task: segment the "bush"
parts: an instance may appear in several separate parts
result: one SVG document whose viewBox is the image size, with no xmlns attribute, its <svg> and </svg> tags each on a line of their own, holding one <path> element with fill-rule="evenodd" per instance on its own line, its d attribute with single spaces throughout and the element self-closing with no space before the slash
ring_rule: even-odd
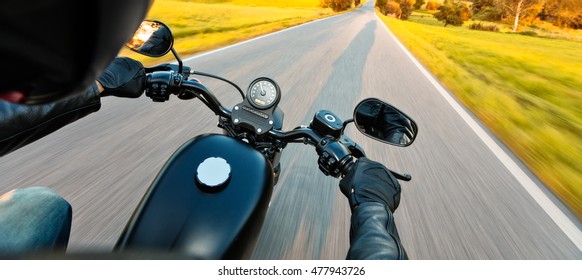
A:
<svg viewBox="0 0 582 280">
<path fill-rule="evenodd" d="M 582 15 L 576 15 L 572 20 L 570 24 L 570 27 L 576 29 L 582 29 Z"/>
<path fill-rule="evenodd" d="M 444 4 L 439 7 L 439 12 L 435 13 L 434 17 L 441 21 L 445 23 L 445 28 L 447 25 L 462 26 L 463 22 L 470 18 L 471 12 L 467 5 L 459 0 L 445 0 Z"/>
<path fill-rule="evenodd" d="M 489 25 L 487 24 L 483 24 L 479 22 L 480 23 L 474 23 L 470 25 L 469 24 L 469 29 L 474 30 L 486 31 L 495 32 L 499 32 L 500 30 L 498 26 L 493 24 Z"/>
<path fill-rule="evenodd" d="M 426 5 L 426 9 L 429 10 L 435 11 L 439 9 L 440 4 L 435 1 L 431 1 L 429 0 Z"/>
<path fill-rule="evenodd" d="M 553 24 L 560 27 L 569 27 L 575 29 L 582 29 L 582 15 L 575 15 L 577 16 L 572 16 L 568 17 L 564 16 L 558 16 Z"/>
<path fill-rule="evenodd" d="M 538 35 L 535 31 L 521 31 L 523 32 L 519 32 L 518 34 L 528 36 L 534 36 L 534 37 Z"/>
<path fill-rule="evenodd" d="M 352 4 L 353 0 L 320 0 L 320 6 L 324 8 L 331 8 L 332 10 L 336 12 L 343 11 L 350 9 Z"/>
</svg>

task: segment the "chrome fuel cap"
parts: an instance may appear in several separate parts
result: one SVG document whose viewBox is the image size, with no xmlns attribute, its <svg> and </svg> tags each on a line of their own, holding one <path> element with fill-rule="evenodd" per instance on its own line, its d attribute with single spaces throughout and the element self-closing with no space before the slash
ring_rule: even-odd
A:
<svg viewBox="0 0 582 280">
<path fill-rule="evenodd" d="M 226 187 L 230 179 L 231 175 L 231 167 L 225 159 L 218 157 L 210 157 L 205 160 L 199 165 L 197 169 L 196 180 L 199 186 L 203 191 L 208 192 L 216 192 L 220 191 Z"/>
</svg>

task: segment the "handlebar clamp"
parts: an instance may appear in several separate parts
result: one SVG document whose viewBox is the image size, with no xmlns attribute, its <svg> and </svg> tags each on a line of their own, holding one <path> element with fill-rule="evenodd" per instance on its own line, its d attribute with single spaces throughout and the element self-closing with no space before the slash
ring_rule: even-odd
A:
<svg viewBox="0 0 582 280">
<path fill-rule="evenodd" d="M 146 88 L 145 92 L 146 96 L 150 97 L 154 102 L 163 102 L 168 100 L 171 93 L 171 89 L 174 85 L 176 81 L 176 76 L 174 71 L 157 71 L 159 72 L 154 72 L 147 75 L 146 84 Z"/>
<path fill-rule="evenodd" d="M 318 144 L 316 148 L 319 155 L 318 164 L 321 171 L 327 176 L 331 176 L 337 178 L 345 174 L 348 168 L 352 162 L 352 157 L 349 150 L 343 145 L 339 142 L 333 139 L 333 137 L 324 137 Z"/>
</svg>

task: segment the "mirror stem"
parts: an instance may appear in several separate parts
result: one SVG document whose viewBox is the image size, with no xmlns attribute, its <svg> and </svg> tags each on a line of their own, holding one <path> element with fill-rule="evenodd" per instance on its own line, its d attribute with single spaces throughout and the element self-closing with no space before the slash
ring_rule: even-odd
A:
<svg viewBox="0 0 582 280">
<path fill-rule="evenodd" d="M 345 130 L 345 129 L 349 123 L 354 122 L 354 119 L 349 119 L 343 122 L 343 126 L 341 132 L 341 134 L 343 134 Z"/>
<path fill-rule="evenodd" d="M 176 58 L 178 62 L 179 68 L 178 73 L 180 73 L 181 74 L 183 70 L 183 63 L 181 59 L 178 54 L 172 46 L 171 50 L 173 54 Z"/>
</svg>

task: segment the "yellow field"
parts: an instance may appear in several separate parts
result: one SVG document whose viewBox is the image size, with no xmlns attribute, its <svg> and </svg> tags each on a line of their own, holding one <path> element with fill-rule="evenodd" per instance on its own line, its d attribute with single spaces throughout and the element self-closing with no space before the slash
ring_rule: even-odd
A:
<svg viewBox="0 0 582 280">
<path fill-rule="evenodd" d="M 233 0 L 231 1 L 221 1 L 224 2 L 229 2 L 236 5 L 264 6 L 268 6 L 284 8 L 319 8 L 319 0 Z"/>
<path fill-rule="evenodd" d="M 156 0 L 148 15 L 148 19 L 160 20 L 170 26 L 175 38 L 175 49 L 183 56 L 197 53 L 221 47 L 303 23 L 335 14 L 329 9 L 323 9 L 319 7 L 319 0 L 303 0 L 295 1 L 273 0 L 198 0 L 194 1 Z M 121 55 L 129 56 L 138 59 L 148 66 L 173 59 L 171 54 L 161 58 L 154 59 L 135 54 L 127 50 L 122 50 Z"/>
</svg>

